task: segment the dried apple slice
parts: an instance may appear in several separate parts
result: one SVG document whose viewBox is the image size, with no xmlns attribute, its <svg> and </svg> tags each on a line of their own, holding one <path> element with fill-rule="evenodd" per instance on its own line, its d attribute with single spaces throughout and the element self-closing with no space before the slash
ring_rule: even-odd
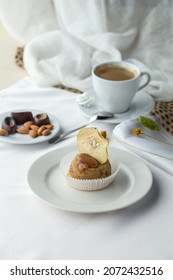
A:
<svg viewBox="0 0 173 280">
<path fill-rule="evenodd" d="M 89 127 L 85 128 L 82 128 L 78 133 L 77 137 L 78 149 L 80 153 L 84 153 L 88 154 L 93 157 L 101 164 L 105 163 L 108 159 L 108 154 L 107 150 L 108 146 L 108 140 L 102 136 L 99 132 L 97 128 L 93 127 Z"/>
</svg>

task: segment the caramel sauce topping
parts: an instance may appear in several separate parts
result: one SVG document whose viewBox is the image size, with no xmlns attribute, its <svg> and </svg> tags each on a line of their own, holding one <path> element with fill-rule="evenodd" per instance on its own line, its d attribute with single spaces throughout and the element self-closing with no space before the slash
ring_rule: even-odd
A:
<svg viewBox="0 0 173 280">
<path fill-rule="evenodd" d="M 91 156 L 85 153 L 81 153 L 77 155 L 76 160 L 77 165 L 80 172 L 83 172 L 89 168 L 96 168 L 99 164 L 97 160 Z"/>
</svg>

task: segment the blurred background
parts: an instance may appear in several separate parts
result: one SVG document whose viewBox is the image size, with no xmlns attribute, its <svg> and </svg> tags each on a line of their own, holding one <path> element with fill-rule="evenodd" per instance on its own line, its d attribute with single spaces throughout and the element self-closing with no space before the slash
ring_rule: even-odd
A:
<svg viewBox="0 0 173 280">
<path fill-rule="evenodd" d="M 12 85 L 27 75 L 24 69 L 20 67 L 18 67 L 15 61 L 16 49 L 22 45 L 19 42 L 15 41 L 4 28 L 0 21 L 0 90 L 4 89 Z"/>
</svg>

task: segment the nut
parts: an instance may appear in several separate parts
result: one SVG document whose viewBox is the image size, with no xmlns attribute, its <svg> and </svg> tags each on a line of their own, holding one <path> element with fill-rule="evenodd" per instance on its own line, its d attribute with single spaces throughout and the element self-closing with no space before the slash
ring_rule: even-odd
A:
<svg viewBox="0 0 173 280">
<path fill-rule="evenodd" d="M 22 127 L 24 128 L 17 128 L 16 131 L 20 134 L 28 134 L 29 133 L 29 129 Z"/>
<path fill-rule="evenodd" d="M 38 132 L 37 130 L 38 135 L 42 135 L 43 130 L 47 129 L 46 128 L 46 125 L 42 125 L 38 130 Z"/>
<path fill-rule="evenodd" d="M 7 136 L 9 134 L 7 130 L 3 129 L 0 129 L 0 135 L 3 136 Z"/>
<path fill-rule="evenodd" d="M 53 124 L 49 124 L 45 126 L 47 127 L 46 128 L 51 130 L 52 129 L 54 128 Z"/>
<path fill-rule="evenodd" d="M 31 130 L 33 130 L 38 131 L 39 127 L 40 126 L 34 125 L 30 125 Z"/>
<path fill-rule="evenodd" d="M 32 121 L 28 121 L 24 123 L 23 126 L 25 128 L 29 129 L 30 127 L 33 123 Z"/>
<path fill-rule="evenodd" d="M 44 136 L 46 136 L 50 134 L 50 129 L 44 129 L 41 134 Z"/>
<path fill-rule="evenodd" d="M 30 131 L 29 129 L 29 136 L 33 138 L 36 138 L 38 135 L 36 130 L 31 129 Z"/>
</svg>

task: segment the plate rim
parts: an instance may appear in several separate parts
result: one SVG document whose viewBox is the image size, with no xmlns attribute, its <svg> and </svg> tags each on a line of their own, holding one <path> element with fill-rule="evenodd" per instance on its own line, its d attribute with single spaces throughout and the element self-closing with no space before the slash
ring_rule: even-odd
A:
<svg viewBox="0 0 173 280">
<path fill-rule="evenodd" d="M 118 149 L 112 146 L 108 147 L 111 149 L 112 148 L 117 150 L 118 152 L 130 157 L 137 161 L 137 162 L 142 164 L 148 176 L 148 182 L 149 180 L 148 186 L 146 186 L 145 192 L 139 197 L 133 201 L 124 205 L 119 207 L 115 207 L 104 209 L 99 209 L 101 208 L 95 209 L 85 209 L 87 206 L 84 207 L 84 209 L 80 209 L 80 207 L 75 207 L 73 202 L 73 207 L 69 207 L 61 205 L 56 204 L 55 202 L 51 202 L 43 196 L 40 196 L 36 190 L 38 189 L 34 186 L 34 188 L 31 181 L 31 176 L 36 164 L 40 161 L 41 162 L 48 156 L 55 154 L 55 152 L 63 151 L 64 155 L 68 153 L 68 152 L 77 151 L 77 150 L 76 146 L 69 146 L 67 147 L 57 148 L 41 155 L 41 156 L 37 157 L 36 159 L 30 166 L 27 173 L 27 179 L 28 185 L 31 191 L 41 200 L 45 203 L 55 208 L 71 212 L 80 213 L 103 213 L 120 210 L 121 209 L 126 208 L 136 203 L 146 196 L 147 194 L 150 190 L 152 186 L 153 181 L 153 177 L 151 171 L 147 165 L 145 164 L 143 160 L 133 154 L 130 153 L 120 149 Z M 47 169 L 47 173 L 51 167 L 52 169 L 52 166 L 50 167 Z M 106 188 L 101 191 L 106 191 L 107 188 Z M 61 158 L 60 158 L 58 162 L 59 164 L 61 159 Z M 73 189 L 70 186 L 71 190 Z M 80 190 L 77 191 L 81 192 Z M 135 188 L 137 187 L 136 185 Z"/>
<path fill-rule="evenodd" d="M 105 123 L 107 123 L 118 124 L 125 121 L 129 119 L 130 116 L 130 114 L 125 118 L 121 120 L 120 119 L 123 115 L 128 113 L 128 111 L 120 114 L 116 114 L 115 112 L 115 117 L 111 119 L 102 120 L 98 120 Z M 133 99 L 135 100 L 136 96 L 138 96 L 140 94 L 144 95 L 146 99 L 147 98 L 151 100 L 150 101 L 152 105 L 150 109 L 151 110 L 153 109 L 155 105 L 155 101 L 154 101 L 153 97 L 143 90 L 139 91 L 138 91 Z M 76 101 L 78 107 L 81 112 L 87 117 L 91 117 L 93 115 L 91 114 L 87 114 L 89 113 L 85 112 L 85 109 L 89 110 L 89 108 L 81 105 Z M 91 92 L 93 92 L 95 98 L 95 93 L 93 88 L 83 92 L 91 94 Z M 135 116 L 130 118 L 131 119 L 136 118 L 137 116 L 137 115 Z M 96 113 L 95 111 L 93 114 Z M 143 112 L 140 113 L 143 114 Z M 130 110 L 129 111 L 130 113 Z"/>
<path fill-rule="evenodd" d="M 10 144 L 21 145 L 27 145 L 38 144 L 43 143 L 47 141 L 57 134 L 60 130 L 60 124 L 58 120 L 52 113 L 48 112 L 47 113 L 52 121 L 53 119 L 53 123 L 56 123 L 56 127 L 57 126 L 50 135 L 47 135 L 47 136 L 43 138 L 39 138 L 31 139 L 31 141 L 27 140 L 29 141 L 24 140 L 18 141 L 15 140 L 10 138 L 10 135 L 6 136 L 2 136 L 0 137 L 0 141 L 3 142 Z M 3 118 L 11 114 L 11 112 L 19 112 L 30 111 L 35 114 L 38 113 L 43 113 L 43 110 L 31 108 L 23 108 L 19 109 L 14 109 L 4 112 L 0 114 L 0 126 L 1 126 Z M 24 136 L 26 135 L 21 135 L 21 137 Z M 46 112 L 45 110 L 44 112 Z"/>
</svg>

